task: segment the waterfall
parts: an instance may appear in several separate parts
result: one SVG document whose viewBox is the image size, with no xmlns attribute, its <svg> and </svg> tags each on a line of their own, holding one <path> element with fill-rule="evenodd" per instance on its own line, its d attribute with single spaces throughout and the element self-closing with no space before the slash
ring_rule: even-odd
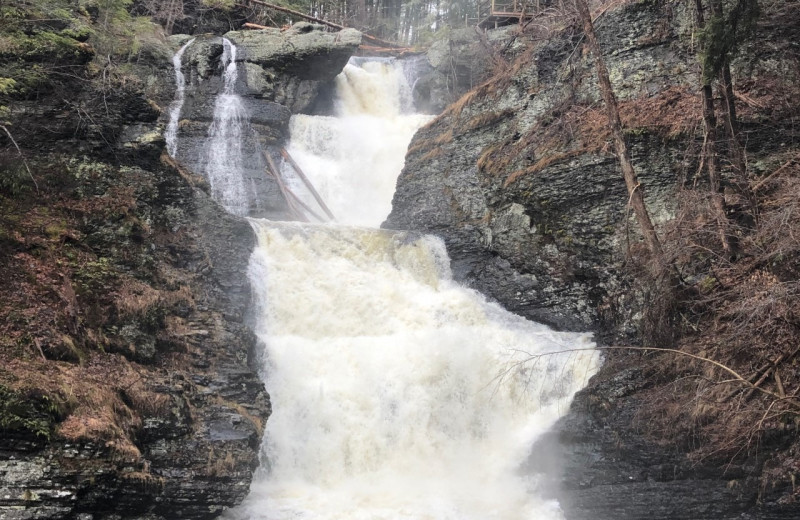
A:
<svg viewBox="0 0 800 520">
<path fill-rule="evenodd" d="M 537 497 L 536 476 L 517 472 L 535 439 L 566 411 L 571 397 L 592 375 L 597 356 L 587 349 L 526 360 L 536 355 L 592 346 L 588 335 L 556 332 L 512 314 L 451 280 L 444 244 L 434 237 L 367 229 L 254 221 L 259 244 L 251 260 L 250 275 L 257 301 L 257 334 L 264 346 L 263 373 L 275 409 L 264 436 L 263 457 L 268 470 L 254 482 L 248 501 L 231 515 L 235 518 L 291 519 L 551 519 L 560 518 L 557 504 Z"/>
<path fill-rule="evenodd" d="M 196 40 L 192 38 L 177 51 L 172 60 L 175 72 L 176 88 L 175 98 L 170 106 L 169 113 L 170 117 L 165 133 L 168 154 L 174 158 L 177 152 L 177 135 L 181 111 L 184 103 L 185 89 L 185 78 L 182 69 L 182 57 L 186 49 Z"/>
<path fill-rule="evenodd" d="M 331 209 L 339 222 L 357 225 L 378 225 L 389 213 L 397 178 L 403 166 L 406 149 L 415 131 L 432 117 L 407 112 L 411 91 L 402 69 L 394 60 L 352 58 L 344 70 L 336 79 L 336 117 L 296 115 L 291 118 L 289 152 L 300 165 Z M 284 168 L 284 174 L 291 179 L 291 171 Z M 299 187 L 297 193 L 304 193 Z"/>
<path fill-rule="evenodd" d="M 244 168 L 243 145 L 249 131 L 249 119 L 241 98 L 236 92 L 236 85 L 238 77 L 237 48 L 231 41 L 223 37 L 223 53 L 221 61 L 224 68 L 223 89 L 217 96 L 214 104 L 213 121 L 209 129 L 206 162 L 206 176 L 210 184 L 212 197 L 221 204 L 230 212 L 237 215 L 246 215 L 248 211 L 248 197 L 244 177 Z"/>
<path fill-rule="evenodd" d="M 598 360 L 589 335 L 554 331 L 515 315 L 452 280 L 444 242 L 434 236 L 339 225 L 318 225 L 250 220 L 259 240 L 248 269 L 254 296 L 255 331 L 263 348 L 261 373 L 274 404 L 262 446 L 262 466 L 243 505 L 224 513 L 227 519 L 388 520 L 541 520 L 562 518 L 557 502 L 541 498 L 536 476 L 521 469 L 535 439 L 566 411 L 571 398 L 594 371 Z M 320 122 L 301 116 L 294 120 L 292 150 L 315 150 L 325 167 L 317 171 L 305 164 L 309 175 L 339 200 L 333 206 L 349 221 L 375 223 L 385 218 L 402 159 L 369 148 L 387 143 L 387 136 L 369 136 L 374 126 L 353 145 L 339 135 L 350 122 L 333 121 L 391 113 L 391 118 L 404 118 L 395 102 L 397 89 L 377 90 L 373 85 L 390 77 L 384 63 L 374 69 L 349 66 L 339 79 L 340 115 L 318 124 L 338 136 L 329 144 L 308 128 Z M 390 166 L 379 164 L 382 156 L 393 161 Z M 323 160 L 322 148 L 332 155 Z"/>
</svg>

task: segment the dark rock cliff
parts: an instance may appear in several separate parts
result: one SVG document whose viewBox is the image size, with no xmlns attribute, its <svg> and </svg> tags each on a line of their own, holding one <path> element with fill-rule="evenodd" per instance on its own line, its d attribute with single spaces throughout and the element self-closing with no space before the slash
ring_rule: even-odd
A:
<svg viewBox="0 0 800 520">
<path fill-rule="evenodd" d="M 613 151 L 590 57 L 583 47 L 580 26 L 564 18 L 540 21 L 539 26 L 516 34 L 514 45 L 525 42 L 507 66 L 496 67 L 494 76 L 459 99 L 414 136 L 385 228 L 425 230 L 445 238 L 455 276 L 523 316 L 560 328 L 595 331 L 600 343 L 638 345 L 647 337 L 649 311 L 673 304 L 640 278 L 646 256 L 633 218 L 626 209 L 628 197 Z M 721 406 L 701 393 L 697 372 L 664 369 L 675 363 L 653 353 L 608 353 L 605 366 L 580 394 L 552 436 L 534 447 L 527 468 L 556 475 L 553 490 L 569 519 L 674 519 L 797 518 L 793 480 L 786 472 L 775 478 L 776 459 L 785 460 L 784 468 L 794 468 L 793 427 L 777 423 L 761 430 L 745 427 L 740 438 L 727 434 L 749 420 L 723 410 L 736 425 L 702 410 Z M 702 141 L 698 67 L 692 37 L 693 14 L 685 3 L 648 0 L 624 3 L 603 13 L 595 22 L 649 211 L 659 231 L 669 237 L 687 218 L 687 188 L 705 184 L 696 174 Z M 788 36 L 799 11 L 772 3 L 761 28 L 767 32 L 753 41 L 735 64 L 745 105 L 744 128 L 754 175 L 764 175 L 783 164 L 782 153 L 796 134 L 789 125 L 794 115 L 776 113 L 766 100 L 790 99 L 797 77 L 797 56 Z M 685 320 L 695 319 L 689 306 L 668 312 Z M 712 323 L 702 321 L 687 328 L 697 336 Z M 752 416 L 755 424 L 770 406 L 767 402 Z"/>
<path fill-rule="evenodd" d="M 593 111 L 599 97 L 588 61 L 572 59 L 581 35 L 569 30 L 535 47 L 533 54 L 497 80 L 490 80 L 469 93 L 416 135 L 411 145 L 385 227 L 401 229 L 422 229 L 443 235 L 447 243 L 456 276 L 493 297 L 518 314 L 561 328 L 589 331 L 601 321 L 601 330 L 624 335 L 635 325 L 630 318 L 637 311 L 620 289 L 625 282 L 618 267 L 625 257 L 629 233 L 635 233 L 635 222 L 624 218 L 627 196 L 615 158 L 600 143 L 602 136 L 579 136 L 577 126 L 591 123 L 580 118 Z M 658 36 L 662 17 L 656 15 L 653 1 L 608 15 L 599 28 L 605 48 L 609 50 L 608 64 L 621 101 L 633 101 L 641 95 L 664 96 L 663 103 L 682 103 L 688 87 L 698 79 L 687 70 L 691 58 L 673 45 L 677 35 L 669 31 Z M 634 164 L 639 167 L 649 206 L 656 222 L 665 222 L 674 212 L 674 195 L 684 169 L 685 141 L 662 139 L 658 132 L 672 130 L 643 125 L 634 131 L 632 149 Z M 634 115 L 647 107 L 630 107 Z M 669 70 L 686 72 L 672 75 Z"/>
<path fill-rule="evenodd" d="M 163 153 L 164 141 L 157 130 L 158 106 L 145 97 L 145 85 L 129 74 L 96 84 L 84 61 L 61 62 L 69 77 L 42 75 L 35 97 L 19 90 L 10 101 L 7 118 L 20 149 L 5 147 L 3 157 L 9 176 L 19 172 L 21 183 L 3 182 L 0 245 L 3 307 L 0 424 L 0 518 L 35 518 L 212 517 L 242 499 L 247 492 L 271 402 L 251 363 L 256 341 L 244 322 L 250 296 L 246 270 L 254 239 L 247 223 L 228 215 Z M 136 72 L 145 77 L 161 74 L 169 81 L 169 50 L 154 47 L 142 56 Z M 146 92 L 156 99 L 172 96 L 167 87 Z"/>
<path fill-rule="evenodd" d="M 2 50 L 0 105 L 3 121 L 0 187 L 0 330 L 0 518 L 212 518 L 247 495 L 271 403 L 255 367 L 256 341 L 245 322 L 251 294 L 246 269 L 255 238 L 247 221 L 227 214 L 210 196 L 201 171 L 194 171 L 167 156 L 162 135 L 175 84 L 170 61 L 176 48 L 157 36 L 139 49 L 134 62 L 110 55 L 100 65 L 84 27 L 91 27 L 91 14 L 66 2 L 56 14 L 19 9 L 12 12 L 26 33 L 4 23 L 0 28 L 15 45 Z M 186 67 L 192 88 L 186 107 L 198 120 L 185 123 L 186 137 L 197 123 L 197 140 L 205 135 L 209 120 L 207 95 L 220 85 L 220 38 L 197 38 L 207 55 L 196 55 Z M 268 144 L 281 145 L 291 110 L 247 82 L 254 131 Z M 273 71 L 272 84 L 302 85 L 336 76 L 357 42 L 358 33 L 335 46 L 336 62 L 297 83 L 294 75 Z M 332 46 L 312 45 L 297 54 L 297 63 L 313 58 Z M 233 35 L 251 57 L 256 55 L 250 35 Z M 310 104 L 317 84 L 301 89 Z M 302 103 L 295 91 L 280 100 Z M 280 47 L 282 35 L 275 30 L 273 45 Z M 283 48 L 285 64 L 293 61 Z M 304 37 L 316 37 L 312 27 Z M 54 72 L 51 60 L 60 60 Z"/>
</svg>

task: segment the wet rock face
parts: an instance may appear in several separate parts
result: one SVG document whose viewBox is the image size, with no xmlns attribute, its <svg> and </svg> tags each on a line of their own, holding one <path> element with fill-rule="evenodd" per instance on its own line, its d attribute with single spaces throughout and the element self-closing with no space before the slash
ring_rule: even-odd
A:
<svg viewBox="0 0 800 520">
<path fill-rule="evenodd" d="M 256 340 L 244 322 L 250 299 L 247 266 L 254 239 L 248 223 L 228 214 L 170 166 L 154 160 L 146 171 L 141 167 L 165 145 L 163 139 L 121 144 L 117 157 L 127 167 L 122 174 L 109 167 L 108 178 L 92 179 L 84 188 L 91 197 L 104 197 L 118 189 L 125 177 L 135 176 L 138 192 L 133 217 L 150 220 L 153 230 L 141 236 L 118 235 L 116 221 L 90 216 L 78 232 L 85 237 L 84 245 L 108 260 L 106 274 L 113 277 L 113 266 L 127 258 L 126 271 L 163 294 L 182 286 L 189 300 L 160 308 L 161 324 L 153 324 L 146 313 L 140 316 L 114 317 L 115 310 L 98 310 L 113 317 L 103 320 L 102 331 L 107 337 L 106 352 L 88 355 L 84 369 L 61 362 L 60 371 L 84 370 L 90 375 L 84 383 L 116 389 L 107 398 L 117 399 L 117 412 L 131 421 L 130 444 L 121 452 L 119 439 L 91 433 L 94 426 L 110 427 L 115 419 L 101 415 L 82 423 L 88 432 L 71 441 L 59 433 L 59 421 L 69 420 L 69 411 L 50 429 L 31 431 L 28 423 L 2 423 L 0 434 L 0 517 L 6 520 L 45 518 L 119 519 L 124 518 L 215 518 L 224 508 L 236 505 L 248 492 L 252 474 L 256 467 L 263 428 L 271 410 L 269 398 L 255 370 Z M 6 411 L 27 418 L 49 417 L 48 407 L 27 410 L 21 405 Z M 87 328 L 93 325 L 87 308 L 91 301 L 81 292 L 77 302 L 86 311 L 79 316 Z M 127 385 L 115 380 L 122 367 L 135 376 Z"/>
<path fill-rule="evenodd" d="M 284 31 L 274 28 L 255 31 L 240 31 L 227 33 L 226 37 L 242 49 L 243 59 L 247 64 L 248 86 L 253 94 L 265 99 L 273 100 L 287 107 L 294 113 L 304 113 L 311 108 L 321 88 L 332 81 L 341 71 L 361 42 L 361 33 L 353 29 L 347 29 L 334 33 L 327 32 L 323 26 L 301 22 Z"/>
<path fill-rule="evenodd" d="M 626 213 L 627 193 L 615 158 L 609 148 L 593 147 L 571 136 L 564 116 L 575 106 L 592 106 L 600 99 L 590 62 L 586 58 L 575 60 L 573 51 L 580 35 L 568 30 L 536 47 L 530 61 L 506 78 L 475 90 L 468 102 L 457 104 L 415 135 L 394 195 L 393 210 L 383 226 L 398 229 L 420 229 L 442 235 L 448 245 L 455 276 L 503 303 L 507 308 L 537 321 L 572 330 L 597 330 L 611 337 L 629 337 L 637 331 L 637 296 L 624 291 L 627 284 L 619 269 L 629 244 L 636 242 L 636 224 Z M 621 100 L 632 102 L 641 95 L 639 78 L 647 78 L 653 89 L 691 88 L 692 75 L 665 77 L 662 70 L 684 70 L 690 57 L 674 46 L 674 29 L 656 31 L 664 14 L 655 10 L 651 1 L 608 13 L 599 29 L 610 71 Z M 684 159 L 684 141 L 668 142 L 646 129 L 630 133 L 633 161 L 644 187 L 647 203 L 656 224 L 670 219 Z M 562 125 L 564 135 L 549 135 Z"/>
<path fill-rule="evenodd" d="M 282 145 L 288 137 L 288 123 L 292 114 L 310 111 L 321 91 L 331 84 L 360 43 L 361 33 L 350 29 L 335 33 L 326 32 L 322 26 L 299 22 L 286 31 L 273 28 L 255 31 L 233 31 L 224 35 L 237 47 L 238 74 L 235 93 L 240 96 L 250 119 L 242 144 L 244 158 L 245 182 L 250 194 L 249 215 L 283 220 L 289 214 L 277 183 L 265 172 L 266 163 L 262 152 Z M 214 36 L 198 36 L 186 50 L 182 60 L 186 83 L 185 101 L 180 118 L 177 159 L 196 173 L 202 174 L 208 158 L 208 138 L 217 96 L 223 89 L 223 38 Z M 171 40 L 176 50 L 191 38 L 185 35 L 175 35 Z"/>
<path fill-rule="evenodd" d="M 569 414 L 560 420 L 556 428 L 533 447 L 526 467 L 537 472 L 545 471 L 554 477 L 549 491 L 559 502 L 568 520 L 642 519 L 663 520 L 787 520 L 800 517 L 800 505 L 775 499 L 791 489 L 765 489 L 760 476 L 765 459 L 758 456 L 740 457 L 734 460 L 723 456 L 693 461 L 684 456 L 686 447 L 653 442 L 646 434 L 650 426 L 640 419 L 640 410 L 644 405 L 640 393 L 653 385 L 652 375 L 639 368 L 621 368 L 605 367 L 588 387 L 578 393 Z"/>
<path fill-rule="evenodd" d="M 455 276 L 525 317 L 560 328 L 596 331 L 599 342 L 638 341 L 646 296 L 627 273 L 625 263 L 636 256 L 639 241 L 637 225 L 627 210 L 628 195 L 603 126 L 605 120 L 590 57 L 580 51 L 581 32 L 570 28 L 532 46 L 530 59 L 464 96 L 413 138 L 397 187 L 391 213 L 383 227 L 426 231 L 444 237 Z M 664 445 L 640 418 L 646 391 L 664 383 L 642 369 L 642 359 L 624 359 L 604 367 L 576 397 L 570 410 L 551 435 L 534 446 L 525 468 L 555 475 L 550 493 L 560 501 L 568 520 L 670 519 L 784 519 L 800 517 L 796 504 L 778 503 L 775 497 L 793 490 L 765 490 L 761 478 L 765 460 L 758 457 L 718 460 L 689 460 L 690 446 Z M 635 167 L 644 190 L 646 203 L 657 228 L 672 219 L 681 187 L 697 169 L 685 153 L 699 142 L 693 128 L 701 115 L 690 115 L 691 124 L 670 129 L 658 112 L 660 106 L 671 106 L 669 113 L 690 112 L 698 106 L 696 58 L 685 45 L 690 41 L 690 13 L 680 3 L 639 0 L 605 12 L 596 27 L 615 91 L 619 97 Z"/>
<path fill-rule="evenodd" d="M 23 332 L 41 335 L 41 355 L 16 354 L 4 334 L 19 332 L 5 319 L 0 364 L 0 519 L 33 519 L 212 518 L 245 498 L 255 469 L 264 426 L 271 411 L 270 399 L 256 372 L 257 341 L 245 322 L 251 294 L 246 270 L 255 239 L 247 221 L 230 215 L 209 197 L 204 180 L 166 157 L 159 107 L 167 107 L 175 94 L 170 59 L 174 49 L 149 48 L 131 68 L 137 79 L 103 94 L 97 85 L 77 78 L 37 97 L 14 103 L 8 117 L 42 192 L 4 193 L 0 264 L 7 294 L 30 278 L 12 265 L 17 255 L 34 251 L 42 268 L 58 273 L 54 282 L 43 275 L 35 284 L 53 299 L 21 295 L 18 305 L 43 321 L 24 325 Z M 254 120 L 278 138 L 289 116 L 287 108 L 269 102 L 254 112 Z M 47 233 L 20 227 L 30 215 L 47 215 L 51 236 L 64 240 L 39 257 Z M 123 283 L 135 289 L 126 301 L 142 307 L 138 312 L 124 312 Z M 31 379 L 21 390 L 14 386 L 27 376 Z M 59 295 L 68 287 L 67 300 Z"/>
<path fill-rule="evenodd" d="M 472 27 L 453 29 L 449 37 L 434 42 L 424 56 L 424 62 L 420 65 L 413 91 L 414 103 L 417 110 L 423 113 L 438 114 L 449 104 L 455 101 L 466 92 L 488 79 L 492 72 L 491 67 L 493 57 L 489 51 L 490 45 L 501 40 L 508 40 L 513 29 L 506 28 L 486 34 L 479 33 Z"/>
</svg>

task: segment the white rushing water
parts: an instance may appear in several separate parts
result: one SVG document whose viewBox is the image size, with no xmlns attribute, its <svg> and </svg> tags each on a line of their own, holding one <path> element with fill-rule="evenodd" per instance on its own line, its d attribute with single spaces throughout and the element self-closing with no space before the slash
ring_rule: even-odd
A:
<svg viewBox="0 0 800 520">
<path fill-rule="evenodd" d="M 176 79 L 176 91 L 175 98 L 170 105 L 168 125 L 165 132 L 165 138 L 168 152 L 171 157 L 175 157 L 177 152 L 177 137 L 181 111 L 184 103 L 185 95 L 185 78 L 182 69 L 182 57 L 186 49 L 196 40 L 192 38 L 177 51 L 172 60 Z"/>
<path fill-rule="evenodd" d="M 254 482 L 249 499 L 230 516 L 253 519 L 449 519 L 561 519 L 557 504 L 538 497 L 536 477 L 518 472 L 535 439 L 566 411 L 572 394 L 584 385 L 598 360 L 592 350 L 558 354 L 520 363 L 532 355 L 593 346 L 587 335 L 556 332 L 507 312 L 451 280 L 444 246 L 439 239 L 358 228 L 254 222 L 260 243 L 251 260 L 250 275 L 257 299 L 258 335 L 266 348 L 263 372 L 275 411 L 268 423 L 263 450 L 266 473 Z"/>
<path fill-rule="evenodd" d="M 215 99 L 213 122 L 209 129 L 206 163 L 206 176 L 211 187 L 212 197 L 230 212 L 242 216 L 248 214 L 248 197 L 244 177 L 244 167 L 243 146 L 249 127 L 249 119 L 241 98 L 236 92 L 236 84 L 238 76 L 237 47 L 227 39 L 223 37 L 223 48 L 222 63 L 225 68 L 223 90 Z"/>
<path fill-rule="evenodd" d="M 405 113 L 410 95 L 410 89 L 400 65 L 390 60 L 366 61 L 353 59 L 336 79 L 336 117 L 296 115 L 291 118 L 289 152 L 310 179 L 339 222 L 358 225 L 378 225 L 389 213 L 397 178 L 403 167 L 406 149 L 415 131 L 432 117 L 425 115 Z M 285 176 L 291 179 L 291 169 L 283 168 Z M 306 196 L 304 201 L 314 207 L 313 200 Z M 298 186 L 296 192 L 300 194 L 306 193 Z"/>
<path fill-rule="evenodd" d="M 452 280 L 444 244 L 438 237 L 338 225 L 315 225 L 252 220 L 259 241 L 250 261 L 256 332 L 264 348 L 262 374 L 275 410 L 267 425 L 262 450 L 262 464 L 245 503 L 225 514 L 229 519 L 386 520 L 552 520 L 562 518 L 557 503 L 541 498 L 536 477 L 520 470 L 536 438 L 565 413 L 572 395 L 587 382 L 598 361 L 589 335 L 557 332 L 512 314 Z M 392 191 L 402 160 L 391 168 L 355 160 L 334 147 L 327 164 L 336 175 L 327 188 L 342 199 L 333 209 L 353 221 L 380 222 L 388 213 Z M 348 67 L 344 76 L 356 98 L 345 103 L 387 107 L 381 90 L 374 91 L 354 78 L 367 75 Z M 358 157 L 376 154 L 369 141 L 357 144 Z M 316 146 L 300 143 L 294 122 L 293 150 Z M 362 185 L 365 178 L 384 175 L 391 180 L 379 179 Z M 410 135 L 394 145 L 406 148 Z"/>
</svg>

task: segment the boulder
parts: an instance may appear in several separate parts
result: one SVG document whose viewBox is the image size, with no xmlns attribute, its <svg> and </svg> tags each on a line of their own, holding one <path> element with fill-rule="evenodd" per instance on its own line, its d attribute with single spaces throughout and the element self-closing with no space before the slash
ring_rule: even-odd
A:
<svg viewBox="0 0 800 520">
<path fill-rule="evenodd" d="M 353 29 L 346 29 L 336 33 L 328 32 L 324 26 L 300 21 L 284 32 L 275 28 L 253 31 L 235 31 L 224 35 L 241 49 L 240 59 L 246 62 L 245 68 L 249 92 L 253 95 L 286 105 L 293 113 L 304 113 L 311 108 L 321 89 L 338 75 L 361 42 L 361 33 Z"/>
</svg>

